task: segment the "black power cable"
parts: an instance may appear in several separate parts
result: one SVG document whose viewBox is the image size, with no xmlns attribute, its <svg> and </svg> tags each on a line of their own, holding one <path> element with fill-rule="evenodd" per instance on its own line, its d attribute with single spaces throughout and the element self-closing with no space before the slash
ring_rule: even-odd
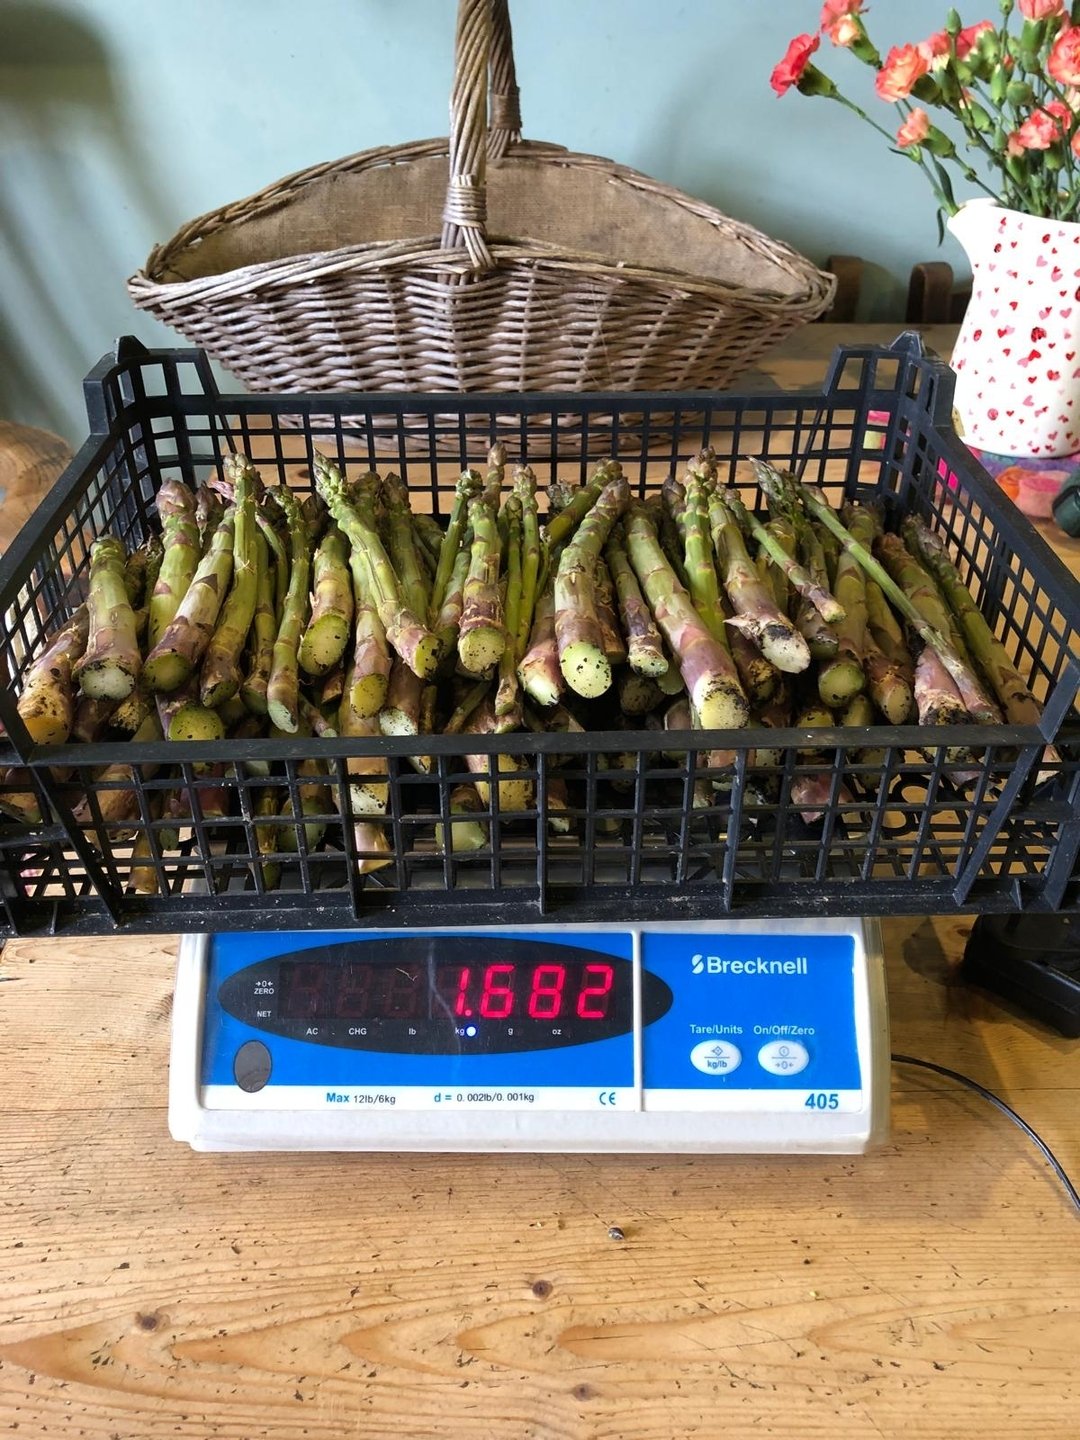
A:
<svg viewBox="0 0 1080 1440">
<path fill-rule="evenodd" d="M 903 1064 L 928 1070 L 952 1080 L 970 1090 L 991 1104 L 1021 1129 L 1041 1152 L 1064 1189 L 1071 1204 L 1080 1214 L 1080 1193 L 1056 1156 L 1039 1134 L 1009 1105 L 980 1083 L 956 1071 L 929 1061 L 893 1052 L 891 1059 L 894 1064 Z"/>
</svg>

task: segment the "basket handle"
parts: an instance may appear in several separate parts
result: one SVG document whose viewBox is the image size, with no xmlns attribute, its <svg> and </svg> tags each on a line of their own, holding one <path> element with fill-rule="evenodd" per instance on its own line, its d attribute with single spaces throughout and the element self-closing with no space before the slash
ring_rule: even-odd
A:
<svg viewBox="0 0 1080 1440">
<path fill-rule="evenodd" d="M 486 235 L 486 161 L 500 159 L 511 145 L 521 140 L 521 121 L 507 0 L 459 0 L 456 29 L 454 78 L 450 104 L 449 173 L 440 247 L 445 250 L 467 250 L 470 273 L 480 274 L 495 268 Z"/>
</svg>

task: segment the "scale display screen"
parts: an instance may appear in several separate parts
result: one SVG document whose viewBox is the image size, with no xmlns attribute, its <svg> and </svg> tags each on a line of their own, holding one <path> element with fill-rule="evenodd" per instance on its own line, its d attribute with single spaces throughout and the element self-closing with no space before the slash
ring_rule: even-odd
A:
<svg viewBox="0 0 1080 1440">
<path fill-rule="evenodd" d="M 633 1027 L 633 970 L 629 961 L 599 951 L 535 938 L 465 935 L 405 935 L 392 938 L 333 943 L 260 960 L 226 978 L 218 991 L 222 1008 L 238 1020 L 286 1037 L 346 1048 L 434 1054 L 521 1052 L 584 1044 L 628 1034 Z M 673 1001 L 671 990 L 659 977 L 644 975 L 643 1014 L 647 1024 L 666 1013 Z"/>
</svg>

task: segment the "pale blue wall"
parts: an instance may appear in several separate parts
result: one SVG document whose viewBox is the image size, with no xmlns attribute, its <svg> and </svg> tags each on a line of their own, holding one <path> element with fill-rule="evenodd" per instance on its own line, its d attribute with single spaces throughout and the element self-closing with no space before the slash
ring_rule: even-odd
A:
<svg viewBox="0 0 1080 1440">
<path fill-rule="evenodd" d="M 254 191 L 287 172 L 361 148 L 445 133 L 454 18 L 453 0 L 0 0 L 0 416 L 48 426 L 75 439 L 83 429 L 80 378 L 121 332 L 161 343 L 170 334 L 131 308 L 123 284 L 151 247 L 196 214 Z M 887 272 L 868 304 L 886 319 L 898 314 L 911 263 L 941 255 L 961 270 L 965 261 L 951 241 L 939 253 L 932 202 L 913 166 L 888 154 L 886 144 L 834 104 L 793 95 L 778 101 L 768 87 L 768 74 L 792 34 L 816 26 L 817 0 L 681 0 L 511 0 L 526 134 L 614 157 L 698 195 L 794 244 L 818 262 L 834 251 L 873 257 Z M 940 24 L 945 7 L 937 0 L 879 0 L 869 16 L 879 44 L 920 38 Z M 871 98 L 868 73 L 848 56 L 822 53 L 832 72 L 891 123 L 891 111 Z"/>
</svg>

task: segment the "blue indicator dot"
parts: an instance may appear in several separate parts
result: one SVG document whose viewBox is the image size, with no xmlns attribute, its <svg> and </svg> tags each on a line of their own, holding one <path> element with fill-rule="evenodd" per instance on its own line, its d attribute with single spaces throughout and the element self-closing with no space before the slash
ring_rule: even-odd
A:
<svg viewBox="0 0 1080 1440">
<path fill-rule="evenodd" d="M 477 1030 L 475 1026 L 470 1025 L 465 1028 L 465 1035 L 470 1038 L 475 1037 Z"/>
</svg>

